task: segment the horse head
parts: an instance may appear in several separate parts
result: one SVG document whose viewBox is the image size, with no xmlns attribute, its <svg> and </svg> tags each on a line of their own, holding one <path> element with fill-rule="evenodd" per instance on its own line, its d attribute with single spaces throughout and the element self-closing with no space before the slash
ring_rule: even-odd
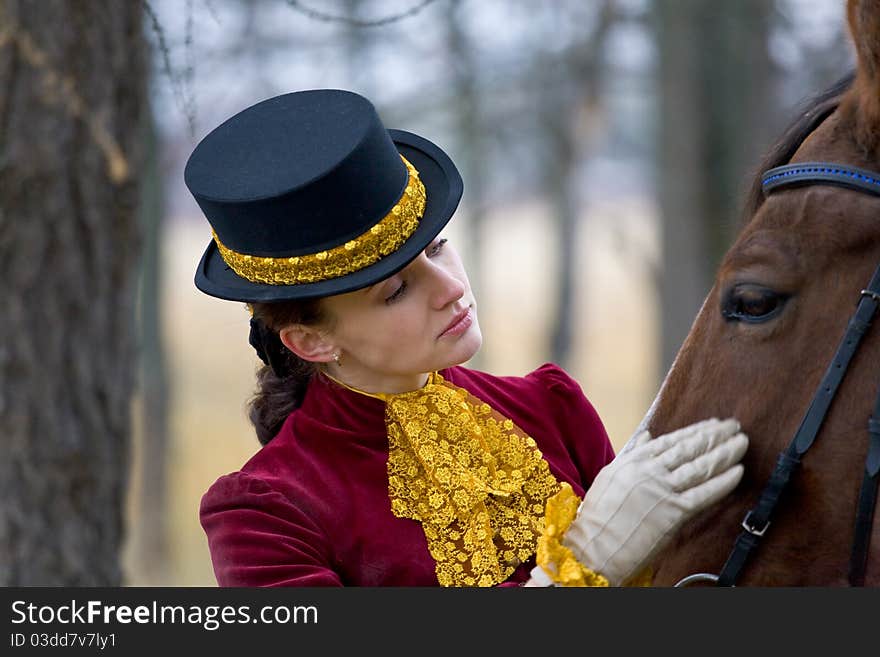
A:
<svg viewBox="0 0 880 657">
<path fill-rule="evenodd" d="M 742 531 L 745 514 L 755 505 L 777 467 L 777 458 L 792 441 L 828 372 L 864 289 L 880 263 L 880 197 L 830 180 L 783 186 L 767 194 L 759 175 L 747 200 L 741 230 L 722 260 L 714 282 L 643 424 L 655 436 L 707 417 L 736 417 L 750 438 L 743 480 L 731 495 L 686 524 L 654 562 L 654 585 L 668 586 L 695 572 L 720 573 Z M 846 586 L 857 510 L 868 447 L 868 425 L 880 384 L 880 321 L 876 319 L 847 368 L 809 451 L 805 453 L 779 500 L 771 522 L 738 578 L 736 585 Z M 856 73 L 819 98 L 798 118 L 767 156 L 760 171 L 788 164 L 829 161 L 850 169 L 880 170 L 880 0 L 850 0 L 847 10 L 850 32 L 856 51 Z M 880 586 L 880 528 L 875 523 L 865 583 Z"/>
</svg>

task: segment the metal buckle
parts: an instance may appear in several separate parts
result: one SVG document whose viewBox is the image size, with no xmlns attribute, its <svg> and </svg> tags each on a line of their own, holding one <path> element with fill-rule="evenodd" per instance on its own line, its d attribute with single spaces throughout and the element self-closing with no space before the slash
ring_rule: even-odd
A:
<svg viewBox="0 0 880 657">
<path fill-rule="evenodd" d="M 880 295 L 876 292 L 866 289 L 862 289 L 860 296 L 867 296 L 873 299 L 875 302 L 880 303 Z"/>
<path fill-rule="evenodd" d="M 720 576 L 709 573 L 696 573 L 685 577 L 675 584 L 674 587 L 686 587 L 698 582 L 706 582 L 717 583 Z"/>
<path fill-rule="evenodd" d="M 767 520 L 763 527 L 759 530 L 754 527 L 750 525 L 750 519 L 753 513 L 754 512 L 750 510 L 746 515 L 743 520 L 741 524 L 742 528 L 751 534 L 757 537 L 762 537 L 771 523 Z"/>
</svg>

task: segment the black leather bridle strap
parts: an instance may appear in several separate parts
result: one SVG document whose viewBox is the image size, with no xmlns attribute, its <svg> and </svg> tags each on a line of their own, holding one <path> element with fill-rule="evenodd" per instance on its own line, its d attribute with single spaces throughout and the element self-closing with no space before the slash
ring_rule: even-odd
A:
<svg viewBox="0 0 880 657">
<path fill-rule="evenodd" d="M 776 467 L 762 494 L 757 507 L 753 510 L 748 512 L 742 522 L 743 531 L 738 535 L 733 548 L 719 575 L 716 586 L 734 586 L 739 575 L 752 553 L 758 546 L 760 541 L 769 525 L 769 518 L 783 490 L 787 484 L 796 467 L 800 462 L 797 456 L 791 456 L 791 446 L 786 450 L 780 453 Z M 761 525 L 756 524 L 754 513 L 758 508 L 762 509 L 765 519 Z"/>
<path fill-rule="evenodd" d="M 852 586 L 863 586 L 864 582 L 870 545 L 871 530 L 874 516 L 880 479 L 880 392 L 878 392 L 872 417 L 869 420 L 869 443 L 864 475 L 859 498 L 848 579 Z"/>
</svg>

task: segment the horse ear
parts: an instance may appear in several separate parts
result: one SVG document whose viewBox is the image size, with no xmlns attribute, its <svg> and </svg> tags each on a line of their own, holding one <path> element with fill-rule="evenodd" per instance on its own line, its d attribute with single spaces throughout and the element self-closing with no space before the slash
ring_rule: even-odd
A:
<svg viewBox="0 0 880 657">
<path fill-rule="evenodd" d="M 880 139 L 880 0 L 848 0 L 847 9 L 847 16 L 850 32 L 856 52 L 856 77 L 853 85 L 842 104 L 844 109 L 851 115 L 854 122 L 857 142 L 869 153 L 876 153 Z"/>
</svg>

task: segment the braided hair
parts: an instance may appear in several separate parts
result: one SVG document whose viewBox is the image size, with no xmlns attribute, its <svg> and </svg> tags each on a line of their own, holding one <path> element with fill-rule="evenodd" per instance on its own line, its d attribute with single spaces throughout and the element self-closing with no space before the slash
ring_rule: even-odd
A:
<svg viewBox="0 0 880 657">
<path fill-rule="evenodd" d="M 255 427 L 258 440 L 264 446 L 275 436 L 290 413 L 302 404 L 309 382 L 317 370 L 316 364 L 302 359 L 285 347 L 279 336 L 279 330 L 291 324 L 315 325 L 323 323 L 326 319 L 318 298 L 279 302 L 257 302 L 249 304 L 252 314 L 249 341 L 264 364 L 256 373 L 256 391 L 248 403 L 248 417 Z"/>
</svg>

